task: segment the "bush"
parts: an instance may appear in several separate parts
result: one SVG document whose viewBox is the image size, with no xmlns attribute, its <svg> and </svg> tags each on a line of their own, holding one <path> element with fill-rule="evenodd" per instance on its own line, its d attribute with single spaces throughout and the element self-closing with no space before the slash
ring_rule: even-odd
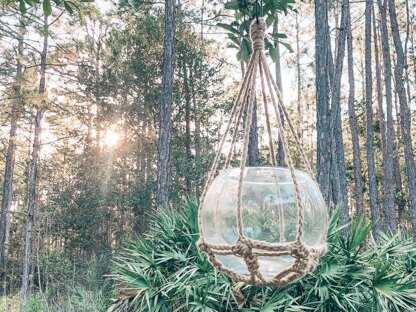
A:
<svg viewBox="0 0 416 312">
<path fill-rule="evenodd" d="M 111 277 L 116 281 L 118 297 L 107 311 L 284 311 L 415 311 L 416 303 L 416 245 L 400 233 L 394 236 L 382 235 L 379 241 L 375 243 L 370 234 L 370 225 L 364 220 L 354 223 L 349 228 L 348 238 L 344 239 L 337 224 L 339 213 L 335 212 L 330 221 L 328 237 L 329 251 L 323 256 L 317 269 L 303 278 L 283 288 L 257 287 L 234 282 L 224 274 L 213 269 L 204 254 L 200 253 L 195 244 L 198 238 L 197 217 L 198 208 L 194 202 L 188 202 L 177 209 L 167 208 L 155 214 L 149 232 L 142 237 L 129 243 L 122 256 L 116 259 Z"/>
</svg>

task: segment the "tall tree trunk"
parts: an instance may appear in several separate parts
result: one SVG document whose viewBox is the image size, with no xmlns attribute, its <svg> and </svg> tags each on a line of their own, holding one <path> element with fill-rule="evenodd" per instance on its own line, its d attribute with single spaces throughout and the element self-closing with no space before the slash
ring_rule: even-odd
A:
<svg viewBox="0 0 416 312">
<path fill-rule="evenodd" d="M 317 133 L 317 180 L 326 202 L 329 206 L 330 196 L 329 191 L 330 187 L 329 180 L 329 174 L 331 155 L 331 145 L 330 126 L 329 103 L 328 59 L 328 46 L 329 48 L 328 35 L 327 1 L 323 0 L 315 0 L 315 28 L 316 32 L 315 43 L 316 75 L 315 83 L 316 85 L 316 103 L 317 125 L 316 129 Z"/>
<path fill-rule="evenodd" d="M 34 219 L 35 208 L 37 197 L 37 175 L 39 159 L 42 127 L 42 121 L 46 104 L 43 98 L 40 105 L 37 109 L 35 120 L 33 144 L 29 171 L 28 188 L 28 199 L 27 216 L 25 228 L 25 240 L 23 260 L 23 265 L 21 293 L 23 303 L 27 298 L 29 289 L 29 278 L 30 262 L 32 247 L 32 242 Z M 44 97 L 46 86 L 46 64 L 48 49 L 48 19 L 45 15 L 44 19 L 43 30 L 43 47 L 41 55 L 40 72 L 39 93 L 40 97 Z M 22 304 L 22 311 L 24 311 L 24 304 Z"/>
<path fill-rule="evenodd" d="M 196 168 L 200 168 L 201 158 L 201 125 L 199 115 L 199 107 L 197 99 L 196 101 L 195 81 L 194 83 L 196 68 L 196 63 L 190 65 L 190 73 L 189 78 L 190 86 L 192 97 L 192 101 L 193 119 L 195 130 L 194 140 L 195 150 L 195 164 Z M 196 189 L 196 198 L 199 199 L 201 186 L 200 175 L 199 171 L 197 172 Z M 202 71 L 201 73 L 200 78 L 202 77 Z M 202 63 L 202 57 L 201 60 Z M 201 35 L 202 37 L 202 32 Z"/>
<path fill-rule="evenodd" d="M 357 126 L 357 119 L 355 111 L 355 89 L 354 72 L 353 49 L 352 27 L 351 22 L 350 9 L 348 10 L 347 27 L 347 50 L 348 72 L 349 88 L 348 103 L 349 123 L 351 132 L 353 148 L 353 161 L 354 169 L 355 191 L 355 202 L 357 214 L 358 216 L 362 216 L 364 212 L 363 199 L 362 174 L 361 171 L 361 159 L 359 141 Z"/>
<path fill-rule="evenodd" d="M 282 82 L 281 65 L 281 60 L 279 43 L 277 38 L 275 38 L 274 41 L 274 45 L 276 52 L 275 70 L 276 80 L 276 84 L 280 92 L 283 94 Z M 280 137 L 278 138 L 277 165 L 280 166 L 285 166 L 285 158 L 283 146 L 283 143 Z M 274 33 L 278 33 L 278 20 L 277 15 L 274 22 L 273 31 Z M 284 128 L 284 120 L 285 120 L 283 111 L 282 111 L 279 106 L 280 119 L 282 120 L 282 125 Z"/>
<path fill-rule="evenodd" d="M 185 100 L 185 151 L 188 168 L 190 170 L 193 172 L 191 169 L 192 163 L 191 140 L 191 97 L 189 83 L 187 65 L 185 60 L 182 65 L 183 73 L 184 84 Z M 190 174 L 185 174 L 185 185 L 187 193 L 190 194 L 191 190 L 191 179 Z"/>
<path fill-rule="evenodd" d="M 258 136 L 257 115 L 257 100 L 258 99 L 254 98 L 253 103 L 252 119 L 249 133 L 248 154 L 248 166 L 258 166 L 260 163 Z M 245 69 L 246 65 L 242 59 L 240 62 L 242 77 L 244 77 L 245 73 Z M 246 108 L 243 113 L 246 114 Z"/>
<path fill-rule="evenodd" d="M 252 116 L 252 120 L 250 128 L 249 136 L 248 151 L 248 165 L 251 166 L 259 166 L 260 164 L 259 147 L 258 136 L 257 115 L 257 101 L 255 97 L 254 100 L 252 104 L 253 105 Z"/>
<path fill-rule="evenodd" d="M 372 221 L 372 230 L 374 238 L 378 239 L 380 224 L 380 217 L 376 174 L 375 170 L 373 131 L 373 119 L 372 96 L 372 75 L 371 36 L 372 0 L 366 0 L 365 15 L 365 95 L 366 117 L 366 143 L 367 155 L 368 177 L 370 206 Z"/>
<path fill-rule="evenodd" d="M 300 29 L 299 21 L 299 17 L 297 12 L 295 16 L 296 18 L 296 56 L 297 84 L 297 113 L 298 117 L 297 130 L 297 134 L 302 144 L 302 126 L 303 120 L 302 115 L 301 92 L 302 88 L 301 81 L 301 72 L 300 57 L 301 53 L 300 48 L 300 40 L 299 27 Z"/>
<path fill-rule="evenodd" d="M 406 167 L 407 179 L 409 191 L 410 210 L 412 214 L 413 237 L 416 241 L 416 172 L 412 142 L 411 133 L 411 120 L 410 111 L 407 100 L 406 92 L 403 80 L 404 78 L 404 63 L 405 65 L 404 53 L 399 31 L 394 0 L 388 0 L 391 29 L 393 40 L 397 57 L 394 71 L 396 91 L 398 95 L 400 108 L 400 115 L 402 138 L 404 145 Z"/>
<path fill-rule="evenodd" d="M 13 88 L 13 99 L 10 120 L 10 128 L 8 145 L 6 155 L 6 161 L 4 175 L 0 222 L 0 268 L 3 268 L 6 262 L 7 252 L 6 254 L 7 249 L 5 245 L 8 231 L 9 215 L 13 194 L 13 185 L 14 169 L 16 145 L 17 125 L 20 113 L 21 97 L 21 83 L 23 70 L 21 60 L 23 56 L 23 42 L 25 30 L 22 16 L 20 24 L 21 24 L 21 30 L 19 34 L 18 43 L 18 49 L 16 57 L 16 73 L 15 82 Z"/>
<path fill-rule="evenodd" d="M 380 122 L 383 159 L 383 174 L 384 206 L 386 222 L 389 229 L 393 232 L 397 229 L 394 204 L 394 190 L 393 167 L 393 156 L 394 132 L 392 109 L 391 67 L 390 49 L 389 44 L 387 26 L 387 21 L 385 5 L 381 5 L 381 0 L 378 0 L 380 13 L 381 13 L 381 23 L 382 49 L 384 65 L 386 100 L 387 122 L 384 124 L 383 97 L 381 83 L 381 70 L 379 64 L 379 56 L 377 38 L 377 33 L 375 25 L 375 14 L 373 14 L 374 21 L 373 22 L 374 37 L 376 74 L 377 97 L 378 103 L 378 111 Z"/>
<path fill-rule="evenodd" d="M 334 135 L 335 146 L 333 148 L 336 154 L 336 163 L 334 163 L 338 172 L 340 199 L 339 197 L 341 208 L 341 221 L 345 223 L 349 219 L 348 197 L 346 177 L 345 161 L 342 130 L 341 117 L 340 97 L 341 89 L 341 81 L 343 66 L 343 62 L 345 53 L 346 31 L 349 6 L 348 0 L 343 0 L 341 7 L 341 13 L 340 28 L 337 45 L 337 51 L 334 75 L 333 84 L 331 95 L 331 119 Z"/>
<path fill-rule="evenodd" d="M 157 183 L 156 204 L 158 209 L 168 204 L 170 187 L 169 177 L 170 165 L 170 146 L 172 122 L 171 116 L 172 108 L 173 88 L 174 66 L 174 45 L 175 23 L 175 4 L 174 0 L 165 0 L 165 27 L 164 42 L 163 71 L 159 123 L 158 153 L 157 166 Z"/>
</svg>

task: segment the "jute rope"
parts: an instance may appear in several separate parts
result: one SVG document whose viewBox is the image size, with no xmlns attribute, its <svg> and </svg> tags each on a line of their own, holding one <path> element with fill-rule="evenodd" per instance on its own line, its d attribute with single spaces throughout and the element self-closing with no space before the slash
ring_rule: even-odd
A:
<svg viewBox="0 0 416 312">
<path fill-rule="evenodd" d="M 200 237 L 198 243 L 200 250 L 206 252 L 211 263 L 218 269 L 226 273 L 234 280 L 257 285 L 274 285 L 281 286 L 289 283 L 312 271 L 316 267 L 320 255 L 326 251 L 326 245 L 322 245 L 312 248 L 302 243 L 303 225 L 303 211 L 300 187 L 296 177 L 293 161 L 279 109 L 283 112 L 284 117 L 288 124 L 291 135 L 295 138 L 296 148 L 306 167 L 309 174 L 314 177 L 311 167 L 298 138 L 289 115 L 284 105 L 282 96 L 273 78 L 267 63 L 264 52 L 264 40 L 266 27 L 263 19 L 259 18 L 252 23 L 250 29 L 250 37 L 253 49 L 253 53 L 250 60 L 236 100 L 231 111 L 231 115 L 223 136 L 219 144 L 217 152 L 200 199 L 200 211 L 198 219 Z M 267 93 L 270 97 L 272 106 L 277 119 L 278 133 L 281 140 L 286 160 L 295 192 L 295 200 L 297 212 L 297 229 L 295 242 L 284 242 L 284 225 L 283 206 L 279 205 L 280 232 L 280 239 L 278 243 L 271 243 L 248 238 L 244 233 L 242 213 L 243 182 L 248 151 L 249 135 L 253 114 L 253 103 L 256 96 L 256 84 L 257 74 L 259 72 L 263 103 L 266 117 L 266 126 L 269 137 L 270 160 L 272 165 L 276 167 L 276 160 L 270 120 Z M 240 125 L 243 124 L 243 146 L 238 184 L 236 209 L 238 238 L 234 245 L 224 245 L 207 243 L 204 239 L 202 228 L 202 218 L 201 209 L 209 188 L 219 168 L 223 148 L 233 123 L 235 127 L 231 139 L 231 146 L 225 161 L 225 168 L 229 167 L 234 152 Z M 290 256 L 295 259 L 292 265 L 272 278 L 267 278 L 262 275 L 259 266 L 259 257 L 279 257 L 281 256 Z M 216 258 L 221 255 L 233 255 L 241 258 L 245 261 L 249 274 L 239 274 L 226 267 Z M 278 185 L 278 181 L 274 182 Z"/>
</svg>

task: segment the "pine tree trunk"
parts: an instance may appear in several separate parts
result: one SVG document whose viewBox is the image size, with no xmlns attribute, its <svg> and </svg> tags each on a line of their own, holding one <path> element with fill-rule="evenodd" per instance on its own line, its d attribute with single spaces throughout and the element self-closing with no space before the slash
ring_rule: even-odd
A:
<svg viewBox="0 0 416 312">
<path fill-rule="evenodd" d="M 191 169 L 192 162 L 191 141 L 191 129 L 190 125 L 191 121 L 191 97 L 189 83 L 187 66 L 185 60 L 182 65 L 183 73 L 184 84 L 185 102 L 185 151 L 188 168 Z M 188 194 L 192 193 L 191 192 L 191 177 L 190 175 L 192 170 L 185 175 L 185 187 Z"/>
<path fill-rule="evenodd" d="M 21 59 L 23 55 L 23 46 L 24 26 L 19 34 L 18 43 L 18 50 L 16 58 L 16 73 L 15 82 L 13 88 L 13 97 L 14 95 L 10 119 L 10 128 L 8 145 L 6 155 L 6 160 L 4 174 L 3 189 L 0 222 L 0 266 L 2 269 L 6 261 L 6 245 L 5 247 L 8 226 L 10 207 L 12 202 L 13 192 L 13 181 L 16 145 L 17 125 L 20 113 L 20 107 L 22 66 Z M 21 26 L 23 24 L 23 20 L 21 20 Z"/>
<path fill-rule="evenodd" d="M 416 241 L 416 172 L 412 142 L 411 133 L 411 120 L 410 111 L 407 100 L 406 92 L 403 80 L 404 80 L 404 66 L 405 62 L 403 49 L 398 26 L 395 5 L 395 0 L 388 0 L 390 21 L 391 25 L 391 30 L 397 58 L 394 71 L 396 91 L 399 99 L 402 138 L 404 145 L 405 158 L 407 179 L 409 191 L 410 210 L 412 215 L 413 237 Z"/>
<path fill-rule="evenodd" d="M 192 97 L 193 120 L 195 129 L 194 141 L 195 149 L 195 166 L 199 170 L 201 162 L 201 125 L 199 117 L 199 108 L 198 101 L 196 101 L 195 86 L 194 77 L 194 73 L 196 70 L 195 64 L 190 66 L 190 85 Z M 198 170 L 197 174 L 196 187 L 196 198 L 199 199 L 201 190 L 200 174 Z"/>
<path fill-rule="evenodd" d="M 248 154 L 248 165 L 252 167 L 258 166 L 260 165 L 259 148 L 258 136 L 257 117 L 257 102 L 256 97 L 253 102 L 252 119 L 249 135 Z"/>
<path fill-rule="evenodd" d="M 274 40 L 274 45 L 276 52 L 275 70 L 276 80 L 276 84 L 280 92 L 283 94 L 282 82 L 281 65 L 280 47 L 277 39 Z M 279 136 L 277 150 L 278 148 L 277 155 L 277 165 L 280 166 L 284 167 L 285 165 L 285 158 L 282 139 L 281 141 L 280 137 Z M 278 33 L 278 19 L 276 16 L 274 23 L 273 31 L 274 33 Z M 279 106 L 280 119 L 282 120 L 282 125 L 284 128 L 284 115 L 282 111 Z"/>
<path fill-rule="evenodd" d="M 302 144 L 302 135 L 303 137 L 302 129 L 302 125 L 303 121 L 302 114 L 301 91 L 302 87 L 301 82 L 301 72 L 300 57 L 301 53 L 300 48 L 300 41 L 299 26 L 300 28 L 299 22 L 298 13 L 296 13 L 296 58 L 297 80 L 297 113 L 298 117 L 297 130 L 297 134 Z"/>
<path fill-rule="evenodd" d="M 173 90 L 174 64 L 174 45 L 175 23 L 175 2 L 172 0 L 165 0 L 165 24 L 163 70 L 159 124 L 158 152 L 157 167 L 157 183 L 156 204 L 158 209 L 159 209 L 168 204 L 170 187 L 169 177 L 170 165 L 170 146 L 172 122 L 171 115 L 172 110 Z"/>
<path fill-rule="evenodd" d="M 362 174 L 361 171 L 361 159 L 358 133 L 357 126 L 357 119 L 355 111 L 355 91 L 354 70 L 353 51 L 352 28 L 351 21 L 350 10 L 348 10 L 347 27 L 347 54 L 348 70 L 349 88 L 348 103 L 349 123 L 351 132 L 353 149 L 354 180 L 355 182 L 355 202 L 357 214 L 358 216 L 362 216 L 364 212 L 363 199 Z"/>
<path fill-rule="evenodd" d="M 333 148 L 336 154 L 336 161 L 334 164 L 336 167 L 338 172 L 340 200 L 339 204 L 341 205 L 341 221 L 346 223 L 349 218 L 348 193 L 346 178 L 345 160 L 341 119 L 340 94 L 341 96 L 341 81 L 345 51 L 346 34 L 347 20 L 349 8 L 348 0 L 343 0 L 341 7 L 341 15 L 340 28 L 337 45 L 337 51 L 334 76 L 331 97 L 331 121 L 333 124 L 335 146 Z"/>
<path fill-rule="evenodd" d="M 393 232 L 395 232 L 397 228 L 394 204 L 394 178 L 393 169 L 394 161 L 393 157 L 394 135 L 392 93 L 392 84 L 391 59 L 389 42 L 387 24 L 387 1 L 385 0 L 382 5 L 381 0 L 377 0 L 379 9 L 381 16 L 381 39 L 384 68 L 384 72 L 386 107 L 386 121 L 385 138 L 383 152 L 383 175 L 384 197 L 384 207 L 387 226 Z M 379 79 L 381 72 L 378 65 L 380 63 L 377 61 L 378 47 L 375 52 L 376 54 L 376 73 L 379 107 L 379 114 L 382 114 L 382 103 L 380 103 L 382 97 Z M 375 33 L 375 42 L 377 37 Z"/>
<path fill-rule="evenodd" d="M 37 110 L 35 120 L 32 153 L 30 162 L 28 184 L 28 200 L 27 215 L 24 234 L 25 238 L 23 262 L 21 293 L 22 301 L 23 303 L 27 298 L 29 290 L 29 285 L 30 275 L 29 277 L 31 255 L 32 251 L 32 242 L 34 221 L 35 207 L 37 199 L 37 176 L 39 159 L 42 128 L 42 121 L 46 104 L 44 98 Z M 46 64 L 48 49 L 48 19 L 45 15 L 44 19 L 43 30 L 43 47 L 41 55 L 40 70 L 39 95 L 43 98 L 46 88 Z M 24 305 L 22 304 L 22 308 L 24 312 Z"/>
<path fill-rule="evenodd" d="M 330 126 L 329 101 L 328 60 L 328 49 L 329 45 L 327 8 L 327 1 L 323 0 L 315 0 L 315 28 L 316 32 L 315 43 L 316 75 L 315 83 L 316 85 L 316 104 L 317 124 L 316 128 L 317 134 L 317 180 L 326 202 L 329 206 L 330 196 L 330 192 L 329 173 L 331 157 L 331 145 Z"/>
<path fill-rule="evenodd" d="M 376 175 L 375 170 L 373 131 L 373 119 L 372 96 L 372 77 L 371 34 L 372 0 L 366 0 L 365 17 L 365 96 L 366 118 L 366 140 L 367 158 L 368 174 L 369 194 L 372 223 L 373 238 L 378 239 L 380 224 L 380 217 Z"/>
</svg>

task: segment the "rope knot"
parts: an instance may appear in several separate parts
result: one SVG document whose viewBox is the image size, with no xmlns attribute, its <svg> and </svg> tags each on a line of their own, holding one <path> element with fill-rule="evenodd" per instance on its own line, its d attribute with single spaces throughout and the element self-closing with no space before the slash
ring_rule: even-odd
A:
<svg viewBox="0 0 416 312">
<path fill-rule="evenodd" d="M 308 249 L 302 244 L 297 244 L 291 251 L 291 256 L 292 256 L 299 259 L 304 259 L 308 257 L 310 253 Z"/>
<path fill-rule="evenodd" d="M 250 39 L 252 43 L 253 51 L 259 51 L 264 49 L 264 42 L 266 26 L 265 25 L 264 19 L 259 17 L 258 20 L 254 19 L 250 27 Z"/>
<path fill-rule="evenodd" d="M 201 251 L 206 252 L 208 251 L 208 247 L 207 245 L 203 240 L 199 239 L 197 243 L 197 245 Z"/>
<path fill-rule="evenodd" d="M 252 246 L 249 240 L 242 238 L 240 238 L 235 244 L 232 248 L 232 252 L 237 256 L 243 257 L 245 258 L 250 256 L 251 254 L 252 256 Z"/>
</svg>

